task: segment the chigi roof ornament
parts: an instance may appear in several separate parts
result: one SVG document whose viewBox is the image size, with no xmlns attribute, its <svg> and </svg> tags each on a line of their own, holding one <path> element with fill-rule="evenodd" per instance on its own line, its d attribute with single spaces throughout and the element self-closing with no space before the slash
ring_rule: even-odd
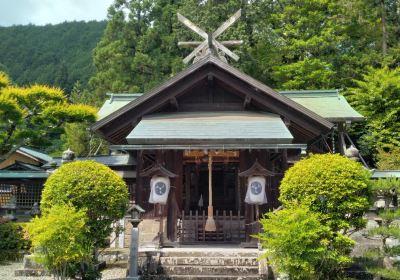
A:
<svg viewBox="0 0 400 280">
<path fill-rule="evenodd" d="M 185 64 L 189 63 L 193 58 L 193 64 L 207 55 L 212 54 L 217 57 L 222 61 L 227 62 L 226 55 L 236 61 L 239 61 L 239 56 L 234 53 L 225 46 L 233 46 L 242 44 L 244 42 L 242 40 L 218 41 L 217 38 L 240 18 L 241 14 L 241 9 L 240 9 L 218 28 L 212 33 L 208 33 L 204 31 L 188 19 L 182 15 L 178 13 L 178 20 L 190 29 L 202 37 L 205 40 L 203 41 L 178 42 L 178 46 L 196 46 L 196 48 L 186 57 L 182 60 Z"/>
</svg>

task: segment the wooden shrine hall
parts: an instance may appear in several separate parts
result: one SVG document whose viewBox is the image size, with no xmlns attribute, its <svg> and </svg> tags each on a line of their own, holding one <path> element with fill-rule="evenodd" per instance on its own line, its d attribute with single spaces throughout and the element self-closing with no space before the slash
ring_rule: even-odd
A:
<svg viewBox="0 0 400 280">
<path fill-rule="evenodd" d="M 344 152 L 352 144 L 350 138 L 346 138 L 345 127 L 352 122 L 361 121 L 363 117 L 352 109 L 345 99 L 335 91 L 278 92 L 236 69 L 210 53 L 161 85 L 144 94 L 111 94 L 99 113 L 100 119 L 91 128 L 112 144 L 111 149 L 129 152 L 136 160 L 136 185 L 130 198 L 146 210 L 142 225 L 141 237 L 143 242 L 161 242 L 164 246 L 182 243 L 214 242 L 249 243 L 252 235 L 258 231 L 258 216 L 279 206 L 279 183 L 286 169 L 307 153 Z M 155 232 L 145 232 L 156 226 Z"/>
</svg>

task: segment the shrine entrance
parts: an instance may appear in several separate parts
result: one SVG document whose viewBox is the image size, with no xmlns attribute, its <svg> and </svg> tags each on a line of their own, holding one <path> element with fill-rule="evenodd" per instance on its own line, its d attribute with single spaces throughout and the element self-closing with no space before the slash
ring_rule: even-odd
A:
<svg viewBox="0 0 400 280">
<path fill-rule="evenodd" d="M 184 210 L 181 215 L 182 218 L 179 230 L 179 234 L 181 243 L 212 242 L 241 242 L 245 237 L 245 226 L 243 212 L 240 211 L 239 170 L 239 151 L 228 151 L 214 150 L 212 151 L 186 151 L 184 154 L 184 181 L 185 185 L 183 197 Z M 212 214 L 214 218 L 216 227 L 216 231 L 207 231 L 205 225 L 209 213 L 208 206 L 212 205 Z M 212 193 L 210 197 L 210 186 Z"/>
<path fill-rule="evenodd" d="M 214 209 L 219 211 L 226 210 L 238 210 L 238 198 L 237 194 L 238 182 L 238 163 L 227 163 L 217 162 L 213 164 L 212 176 L 213 196 L 213 201 Z M 186 172 L 184 180 L 188 185 L 185 189 L 184 198 L 185 211 L 193 210 L 191 211 L 206 209 L 209 202 L 209 172 L 207 163 L 202 163 L 200 164 L 187 164 L 184 168 L 189 170 Z"/>
</svg>

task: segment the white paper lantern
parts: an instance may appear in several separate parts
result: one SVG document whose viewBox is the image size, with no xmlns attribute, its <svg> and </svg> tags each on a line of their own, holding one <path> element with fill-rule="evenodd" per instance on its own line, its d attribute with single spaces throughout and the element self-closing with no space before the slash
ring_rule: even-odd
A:
<svg viewBox="0 0 400 280">
<path fill-rule="evenodd" d="M 259 205 L 267 203 L 267 199 L 265 189 L 266 181 L 265 177 L 261 176 L 252 176 L 248 178 L 248 186 L 245 199 L 245 202 L 249 204 L 255 204 Z"/>
<path fill-rule="evenodd" d="M 149 203 L 157 204 L 156 203 L 162 204 L 166 204 L 167 202 L 169 192 L 170 188 L 170 180 L 168 177 L 154 176 L 153 176 L 150 181 L 151 193 L 150 191 Z"/>
</svg>

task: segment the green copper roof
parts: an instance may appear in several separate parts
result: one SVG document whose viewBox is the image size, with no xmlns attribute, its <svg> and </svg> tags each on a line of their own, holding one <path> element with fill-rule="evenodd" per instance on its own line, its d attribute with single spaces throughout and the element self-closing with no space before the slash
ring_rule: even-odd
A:
<svg viewBox="0 0 400 280">
<path fill-rule="evenodd" d="M 372 176 L 373 179 L 386 178 L 400 178 L 400 170 L 374 170 Z"/>
<path fill-rule="evenodd" d="M 45 179 L 50 175 L 48 172 L 44 171 L 0 171 L 0 179 Z"/>
<path fill-rule="evenodd" d="M 310 110 L 318 114 L 328 120 L 334 122 L 357 121 L 363 120 L 363 116 L 353 109 L 347 101 L 344 96 L 339 94 L 338 90 L 305 90 L 301 91 L 280 91 L 281 94 L 289 98 Z"/>
<path fill-rule="evenodd" d="M 359 121 L 363 121 L 363 116 L 353 109 L 347 101 L 344 96 L 339 94 L 338 90 L 303 90 L 299 91 L 280 91 L 281 94 L 332 122 Z M 106 95 L 110 97 L 104 104 L 98 112 L 99 119 L 103 118 L 126 105 L 143 94 L 137 93 L 117 94 L 111 93 Z"/>
<path fill-rule="evenodd" d="M 275 114 L 267 113 L 260 113 L 245 111 L 240 112 L 188 112 L 157 114 L 147 116 L 143 118 L 127 137 L 128 144 L 185 144 L 214 143 L 233 144 L 245 142 L 248 143 L 261 143 L 265 144 L 276 143 L 291 143 L 293 137 L 279 116 Z"/>
<path fill-rule="evenodd" d="M 131 101 L 142 95 L 142 93 L 127 93 L 123 94 L 107 93 L 107 96 L 109 96 L 109 100 L 108 98 L 100 109 L 98 113 L 98 120 L 99 120 L 105 117 L 121 108 L 127 104 Z"/>
</svg>

